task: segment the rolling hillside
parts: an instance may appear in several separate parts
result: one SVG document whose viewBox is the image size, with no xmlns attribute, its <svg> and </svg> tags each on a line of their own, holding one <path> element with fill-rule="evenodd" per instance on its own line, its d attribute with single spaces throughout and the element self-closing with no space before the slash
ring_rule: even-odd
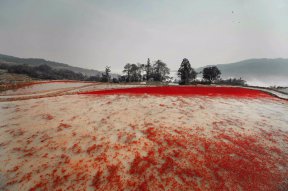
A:
<svg viewBox="0 0 288 191">
<path fill-rule="evenodd" d="M 248 85 L 265 86 L 281 86 L 288 87 L 288 59 L 279 58 L 273 59 L 262 58 L 260 59 L 250 59 L 228 64 L 221 64 L 215 65 L 220 69 L 222 73 L 221 78 L 225 79 L 230 78 L 241 78 L 247 81 Z M 37 58 L 21 58 L 0 54 L 0 64 L 3 63 L 14 65 L 22 64 L 26 64 L 30 66 L 37 66 L 45 64 L 55 69 L 63 69 L 70 70 L 74 72 L 81 73 L 87 76 L 101 75 L 101 72 L 97 70 L 86 69 L 78 67 L 71 66 L 67 64 L 60 63 Z M 202 71 L 203 67 L 196 69 L 198 72 Z M 119 75 L 113 74 L 111 76 L 117 76 Z M 201 75 L 197 76 L 201 78 Z"/>
<path fill-rule="evenodd" d="M 86 69 L 78 67 L 71 66 L 67 64 L 60 63 L 46 60 L 37 58 L 19 58 L 17 57 L 0 54 L 0 64 L 2 63 L 6 63 L 14 65 L 22 64 L 26 64 L 30 66 L 38 66 L 44 64 L 45 64 L 55 69 L 63 69 L 70 70 L 77 73 L 82 73 L 83 75 L 90 76 L 101 75 L 101 72 L 97 70 Z"/>
<path fill-rule="evenodd" d="M 248 85 L 271 86 L 288 86 L 288 59 L 276 58 L 278 59 L 269 59 L 263 58 L 261 59 L 253 59 L 245 60 L 238 62 L 227 64 L 221 64 L 215 65 L 220 69 L 222 73 L 221 77 L 224 79 L 232 77 L 241 78 L 247 81 Z M 200 71 L 204 68 L 198 68 L 197 71 Z"/>
</svg>

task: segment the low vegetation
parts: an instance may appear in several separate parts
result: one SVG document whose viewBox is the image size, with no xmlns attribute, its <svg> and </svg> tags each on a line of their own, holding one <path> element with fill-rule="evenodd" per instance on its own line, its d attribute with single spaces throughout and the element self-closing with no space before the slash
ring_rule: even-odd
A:
<svg viewBox="0 0 288 191">
<path fill-rule="evenodd" d="M 37 66 L 34 67 L 23 64 L 24 65 L 18 65 L 0 64 L 0 69 L 6 69 L 9 73 L 24 74 L 25 74 L 33 78 L 39 79 L 58 80 L 66 79 L 73 80 L 85 80 L 85 76 L 84 75 L 80 73 L 76 73 L 72 71 L 63 69 L 58 69 L 60 70 L 53 69 L 49 66 L 45 64 Z"/>
<path fill-rule="evenodd" d="M 116 83 L 123 82 L 161 82 L 159 83 L 168 82 L 172 82 L 172 77 L 169 76 L 170 70 L 165 62 L 158 60 L 151 64 L 149 57 L 147 63 L 143 64 L 138 63 L 136 64 L 127 63 L 124 67 L 123 72 L 124 75 L 120 76 L 111 75 L 111 67 L 107 65 L 102 75 L 88 76 L 65 69 L 56 69 L 44 64 L 37 66 L 31 66 L 27 64 L 18 65 L 14 65 L 2 63 L 0 65 L 0 69 L 4 69 L 8 71 L 8 73 L 23 74 L 35 79 L 52 80 L 74 80 L 87 81 L 110 82 Z M 238 85 L 242 86 L 246 84 L 245 80 L 233 78 L 229 79 L 221 79 L 221 71 L 215 66 L 204 67 L 202 71 L 197 73 L 192 67 L 188 59 L 184 58 L 178 70 L 179 81 L 177 81 L 180 85 L 199 84 L 211 84 Z M 197 78 L 198 74 L 202 74 L 202 79 Z"/>
</svg>

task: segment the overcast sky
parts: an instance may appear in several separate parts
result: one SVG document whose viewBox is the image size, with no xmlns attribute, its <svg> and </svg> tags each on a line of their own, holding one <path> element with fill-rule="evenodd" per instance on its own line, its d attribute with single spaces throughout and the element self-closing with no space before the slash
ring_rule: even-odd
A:
<svg viewBox="0 0 288 191">
<path fill-rule="evenodd" d="M 22 57 L 35 57 L 62 62 L 75 66 L 93 69 L 103 70 L 106 65 L 111 66 L 113 72 L 121 72 L 125 63 L 146 63 L 148 57 L 152 60 L 160 59 L 167 63 L 172 70 L 177 70 L 183 58 L 188 58 L 193 68 L 206 65 L 215 64 L 229 63 L 251 58 L 269 58 L 288 57 L 288 0 L 282 0 L 168 0 L 26 0 L 0 0 L 0 53 Z"/>
</svg>

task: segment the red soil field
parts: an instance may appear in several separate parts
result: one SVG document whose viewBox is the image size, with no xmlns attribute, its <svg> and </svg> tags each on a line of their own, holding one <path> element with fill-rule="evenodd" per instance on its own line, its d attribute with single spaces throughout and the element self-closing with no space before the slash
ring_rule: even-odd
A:
<svg viewBox="0 0 288 191">
<path fill-rule="evenodd" d="M 118 143 L 111 144 L 107 142 L 100 144 L 95 141 L 99 138 L 88 135 L 85 137 L 92 140 L 90 145 L 86 150 L 77 142 L 71 147 L 74 158 L 65 154 L 58 155 L 56 166 L 49 168 L 49 162 L 38 169 L 44 171 L 48 169 L 50 171 L 45 176 L 41 175 L 39 181 L 34 183 L 30 190 L 62 190 L 61 187 L 66 186 L 66 190 L 86 190 L 86 186 L 92 187 L 96 190 L 166 190 L 210 190 L 278 190 L 288 174 L 286 170 L 287 154 L 279 149 L 261 144 L 256 140 L 264 138 L 261 136 L 254 136 L 244 135 L 231 129 L 227 132 L 222 133 L 218 132 L 214 134 L 213 139 L 200 135 L 204 130 L 200 128 L 193 133 L 183 130 L 165 130 L 165 127 L 160 128 L 151 123 L 147 123 L 142 131 L 146 138 L 145 141 L 126 136 L 126 141 L 120 144 L 120 141 L 125 135 L 118 134 Z M 40 151 L 35 148 L 30 149 L 17 147 L 13 149 L 13 152 L 18 152 L 23 154 L 25 158 L 36 157 Z M 35 171 L 31 171 L 20 177 L 20 182 L 27 182 L 31 181 L 31 176 L 38 173 Z M 49 160 L 56 161 L 54 157 L 47 153 L 42 156 L 42 160 Z M 112 156 L 118 163 L 112 162 L 107 151 L 112 149 L 116 151 Z M 134 158 L 131 162 L 130 157 L 126 157 L 120 153 L 134 153 Z M 18 173 L 21 169 L 21 166 L 15 166 L 9 171 Z M 123 158 L 127 159 L 130 169 L 126 171 Z M 136 148 L 140 148 L 148 154 L 145 156 L 141 155 Z M 225 123 L 214 123 L 215 129 L 220 129 L 218 128 Z M 12 179 L 7 186 L 17 183 L 18 179 Z M 68 152 L 69 148 L 62 147 L 63 153 Z M 78 155 L 84 155 L 88 154 L 83 158 L 76 159 Z M 49 145 L 49 138 L 42 141 Z M 60 145 L 52 149 L 58 151 Z M 278 168 L 278 165 L 283 166 L 282 170 Z"/>
<path fill-rule="evenodd" d="M 7 178 L 0 187 L 9 190 L 124 190 L 130 191 L 143 190 L 275 190 L 287 190 L 288 164 L 288 136 L 285 128 L 288 121 L 285 114 L 288 109 L 284 103 L 274 101 L 272 96 L 261 91 L 237 87 L 217 87 L 167 86 L 165 87 L 152 87 L 115 89 L 87 92 L 79 94 L 104 95 L 118 94 L 135 95 L 149 94 L 154 95 L 167 95 L 171 97 L 135 96 L 70 96 L 23 102 L 18 102 L 14 105 L 3 104 L 1 108 L 5 111 L 6 118 L 0 128 L 0 148 L 5 149 L 6 153 L 0 157 L 1 168 Z M 211 97 L 231 97 L 236 99 L 215 99 Z M 198 113 L 210 114 L 206 118 Z M 191 96 L 209 96 L 199 98 Z M 172 97 L 177 95 L 186 97 Z M 236 98 L 250 98 L 240 100 Z M 260 100 L 256 98 L 269 98 Z M 32 120 L 27 124 L 27 119 Z"/>
<path fill-rule="evenodd" d="M 219 96 L 237 97 L 258 98 L 263 97 L 268 98 L 272 98 L 272 96 L 268 94 L 258 90 L 254 90 L 245 88 L 235 87 L 195 87 L 167 86 L 163 86 L 161 87 L 147 87 L 119 89 L 106 90 L 86 92 L 79 94 L 93 94 L 98 95 L 121 94 L 128 94 L 137 95 L 141 94 L 162 95 L 166 95 L 175 96 L 179 95 L 186 96 L 184 95 L 191 96 L 193 95 L 198 96 L 214 96 L 212 97 Z"/>
</svg>

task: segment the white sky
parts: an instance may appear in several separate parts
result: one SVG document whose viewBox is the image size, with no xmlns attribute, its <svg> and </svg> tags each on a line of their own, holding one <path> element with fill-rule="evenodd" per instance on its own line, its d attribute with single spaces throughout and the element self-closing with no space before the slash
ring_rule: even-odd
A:
<svg viewBox="0 0 288 191">
<path fill-rule="evenodd" d="M 288 57 L 288 0 L 282 0 L 176 0 L 91 0 L 0 0 L 0 53 L 22 57 L 35 57 L 62 62 L 75 66 L 93 69 L 103 70 L 106 65 L 111 66 L 112 72 L 121 72 L 125 63 L 146 63 L 148 57 L 152 60 L 160 59 L 167 63 L 172 70 L 177 70 L 183 58 L 188 58 L 194 68 L 205 65 L 229 63 L 251 58 L 269 58 Z"/>
</svg>

